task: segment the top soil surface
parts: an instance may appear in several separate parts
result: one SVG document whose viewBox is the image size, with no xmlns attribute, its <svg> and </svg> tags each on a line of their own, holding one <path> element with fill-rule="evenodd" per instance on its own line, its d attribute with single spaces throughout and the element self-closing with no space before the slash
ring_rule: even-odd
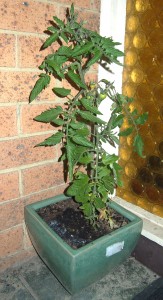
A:
<svg viewBox="0 0 163 300">
<path fill-rule="evenodd" d="M 111 209 L 112 218 L 116 225 L 114 229 L 111 229 L 108 222 L 99 222 L 98 227 L 93 227 L 85 217 L 79 208 L 79 205 L 71 199 L 67 200 L 61 201 L 39 209 L 37 212 L 38 214 L 50 227 L 52 229 L 71 247 L 74 249 L 77 249 L 91 242 L 92 242 L 100 237 L 112 232 L 112 231 L 117 229 L 127 224 L 130 221 L 112 209 Z"/>
</svg>

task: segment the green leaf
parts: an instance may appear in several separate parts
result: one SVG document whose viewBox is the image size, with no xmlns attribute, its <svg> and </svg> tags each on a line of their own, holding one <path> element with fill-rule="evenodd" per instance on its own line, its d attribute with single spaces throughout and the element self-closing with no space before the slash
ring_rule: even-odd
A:
<svg viewBox="0 0 163 300">
<path fill-rule="evenodd" d="M 43 73 L 38 76 L 40 77 L 37 81 L 32 91 L 31 92 L 29 100 L 30 98 L 30 102 L 32 102 L 42 91 L 42 90 L 46 88 L 50 82 L 50 76 L 46 74 Z"/>
<path fill-rule="evenodd" d="M 59 27 L 63 28 L 64 26 L 64 22 L 55 16 L 53 16 L 53 18 L 55 21 L 59 26 Z"/>
<path fill-rule="evenodd" d="M 60 33 L 60 37 L 67 43 L 69 42 L 69 40 L 64 32 L 63 31 Z"/>
<path fill-rule="evenodd" d="M 61 126 L 65 123 L 63 119 L 59 118 L 57 119 L 53 119 L 52 122 L 53 123 L 59 126 Z"/>
<path fill-rule="evenodd" d="M 105 203 L 103 202 L 101 198 L 97 197 L 96 199 L 95 197 L 94 203 L 97 210 L 103 209 L 105 207 Z"/>
<path fill-rule="evenodd" d="M 65 97 L 69 95 L 71 92 L 71 91 L 72 90 L 63 88 L 59 88 L 55 87 L 57 88 L 53 88 L 53 92 L 61 97 Z"/>
<path fill-rule="evenodd" d="M 80 129 L 77 129 L 76 134 L 80 136 L 84 136 L 82 137 L 87 136 L 90 134 L 90 131 L 87 126 L 84 127 Z"/>
<path fill-rule="evenodd" d="M 78 111 L 78 113 L 80 116 L 86 120 L 88 120 L 88 121 L 100 124 L 105 124 L 106 122 L 95 116 L 90 112 L 88 111 L 83 112 L 85 111 Z"/>
<path fill-rule="evenodd" d="M 118 137 L 117 137 L 114 135 L 110 135 L 110 137 L 118 146 L 120 143 Z"/>
<path fill-rule="evenodd" d="M 66 46 L 62 46 L 58 49 L 57 54 L 62 55 L 68 57 L 70 57 L 72 54 L 72 49 L 70 45 L 70 47 Z"/>
<path fill-rule="evenodd" d="M 86 165 L 87 165 L 93 161 L 93 158 L 91 154 L 87 153 L 86 154 L 82 154 L 84 155 L 79 159 L 79 163 Z"/>
<path fill-rule="evenodd" d="M 76 123 L 72 121 L 72 123 L 71 121 L 69 125 L 74 129 L 80 129 L 86 126 L 82 123 L 80 122 L 78 122 Z"/>
<path fill-rule="evenodd" d="M 109 193 L 113 194 L 115 186 L 114 178 L 110 176 L 106 176 L 102 178 L 102 182 L 103 182 L 105 187 L 109 192 Z"/>
<path fill-rule="evenodd" d="M 121 127 L 121 126 L 123 123 L 124 116 L 125 115 L 121 114 L 117 116 L 116 117 L 113 121 L 112 124 L 112 129 L 116 128 L 117 126 L 120 127 Z"/>
<path fill-rule="evenodd" d="M 67 141 L 66 149 L 67 153 L 68 165 L 68 169 L 70 180 L 71 181 L 73 177 L 73 169 L 74 167 L 78 162 L 80 158 L 83 154 L 84 153 L 86 148 L 81 146 L 79 146 L 75 144 L 68 138 Z"/>
<path fill-rule="evenodd" d="M 60 132 L 58 132 L 50 137 L 46 139 L 42 142 L 36 145 L 36 147 L 39 146 L 53 146 L 61 142 L 62 138 L 64 135 L 63 133 L 59 131 Z"/>
<path fill-rule="evenodd" d="M 64 77 L 65 77 L 63 72 L 62 71 L 60 67 L 56 62 L 51 60 L 47 60 L 46 63 L 47 61 L 48 66 L 52 67 L 52 68 L 57 74 L 60 78 L 64 79 Z"/>
<path fill-rule="evenodd" d="M 138 154 L 140 156 L 143 158 L 146 156 L 143 156 L 143 152 L 144 144 L 142 139 L 140 135 L 138 134 L 137 134 L 134 139 L 134 141 L 133 145 L 135 149 L 135 150 Z"/>
<path fill-rule="evenodd" d="M 133 131 L 133 129 L 134 128 L 130 127 L 125 130 L 120 132 L 119 135 L 120 136 L 126 136 L 130 135 Z"/>
<path fill-rule="evenodd" d="M 106 202 L 108 197 L 108 192 L 104 185 L 102 184 L 101 183 L 98 187 L 98 192 L 101 194 L 102 198 L 103 201 Z"/>
<path fill-rule="evenodd" d="M 42 46 L 42 49 L 44 49 L 48 47 L 54 42 L 58 39 L 58 33 L 55 33 L 53 34 L 49 37 L 48 38 L 44 43 Z"/>
<path fill-rule="evenodd" d="M 87 202 L 88 203 L 85 203 L 81 206 L 80 207 L 83 211 L 84 215 L 87 217 L 91 217 L 93 213 L 92 207 L 91 203 Z"/>
<path fill-rule="evenodd" d="M 81 145 L 85 147 L 89 147 L 94 148 L 94 144 L 86 139 L 87 138 L 77 135 L 73 136 L 72 135 L 72 140 L 77 144 Z"/>
<path fill-rule="evenodd" d="M 117 161 L 119 157 L 117 155 L 113 154 L 112 155 L 108 154 L 104 154 L 102 158 L 102 162 L 103 162 L 105 166 L 106 164 L 106 166 L 111 164 Z"/>
<path fill-rule="evenodd" d="M 93 55 L 92 59 L 89 60 L 87 64 L 87 67 L 89 67 L 98 61 L 102 56 L 102 54 L 100 50 L 96 50 L 94 53 L 94 57 Z"/>
<path fill-rule="evenodd" d="M 147 122 L 148 116 L 148 112 L 146 112 L 144 113 L 138 117 L 135 121 L 137 125 L 141 125 L 145 124 L 146 120 Z"/>
<path fill-rule="evenodd" d="M 121 179 L 121 175 L 122 167 L 117 163 L 113 163 L 112 167 L 113 169 L 114 174 L 116 181 L 117 185 L 120 187 L 124 186 L 123 185 L 123 183 Z"/>
<path fill-rule="evenodd" d="M 96 114 L 102 115 L 102 114 L 96 107 L 92 106 L 89 100 L 85 98 L 81 98 L 80 100 L 83 106 L 89 111 Z"/>
<path fill-rule="evenodd" d="M 70 79 L 76 84 L 78 84 L 76 85 L 85 89 L 86 87 L 85 83 L 82 82 L 79 76 L 80 75 L 78 75 L 71 70 L 69 70 L 67 74 Z"/>
<path fill-rule="evenodd" d="M 91 50 L 93 46 L 94 46 L 92 42 L 90 42 L 86 43 L 84 46 L 80 46 L 80 48 L 76 48 L 76 46 L 73 51 L 73 57 L 83 55 L 81 54 L 87 53 Z"/>
<path fill-rule="evenodd" d="M 107 168 L 109 167 L 103 166 L 101 167 L 100 167 L 98 171 L 98 175 L 100 179 L 105 176 L 107 176 L 110 172 L 111 171 Z"/>
<path fill-rule="evenodd" d="M 83 191 L 87 188 L 88 184 L 89 178 L 86 174 L 85 177 L 84 177 L 80 179 L 75 179 L 70 187 L 68 188 L 67 193 L 68 195 L 72 196 L 76 196 L 77 193 L 81 194 L 80 193 L 80 192 L 83 193 Z"/>
<path fill-rule="evenodd" d="M 74 15 L 74 4 L 73 3 L 71 4 L 70 13 L 72 15 Z"/>
<path fill-rule="evenodd" d="M 56 108 L 52 108 L 43 112 L 39 115 L 34 118 L 34 120 L 41 122 L 47 123 L 51 122 L 56 119 L 57 116 L 61 113 L 62 113 L 63 110 L 62 107 L 58 106 Z"/>
</svg>

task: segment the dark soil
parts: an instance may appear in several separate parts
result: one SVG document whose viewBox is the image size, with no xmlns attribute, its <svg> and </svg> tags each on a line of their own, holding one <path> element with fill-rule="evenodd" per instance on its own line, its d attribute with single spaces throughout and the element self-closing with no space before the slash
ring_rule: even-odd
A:
<svg viewBox="0 0 163 300">
<path fill-rule="evenodd" d="M 87 219 L 85 219 L 80 209 L 78 204 L 71 199 L 65 200 L 42 208 L 36 211 L 38 214 L 50 227 L 52 229 L 69 245 L 74 249 L 77 249 L 95 240 L 100 237 L 112 232 L 112 231 L 117 229 L 127 224 L 130 221 L 112 209 L 110 209 L 111 215 L 112 213 L 112 218 L 116 225 L 114 229 L 111 229 L 108 222 L 99 222 L 97 228 L 92 226 Z"/>
</svg>

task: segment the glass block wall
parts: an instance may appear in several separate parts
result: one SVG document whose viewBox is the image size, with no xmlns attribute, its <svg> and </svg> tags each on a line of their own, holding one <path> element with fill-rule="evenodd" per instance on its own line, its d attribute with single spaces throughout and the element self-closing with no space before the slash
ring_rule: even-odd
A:
<svg viewBox="0 0 163 300">
<path fill-rule="evenodd" d="M 120 163 L 124 169 L 123 178 L 124 186 L 117 191 L 117 195 L 132 203 L 137 205 L 152 213 L 163 217 L 163 0 L 127 0 L 126 30 L 125 39 L 125 65 L 123 75 L 123 93 L 136 99 L 135 103 L 130 105 L 131 110 L 137 109 L 140 112 L 149 111 L 149 116 L 147 124 L 140 130 L 145 144 L 144 154 L 147 155 L 145 159 L 140 158 L 133 150 L 131 145 L 133 136 L 121 138 L 119 151 L 120 159 Z M 129 125 L 124 122 L 123 130 Z"/>
</svg>

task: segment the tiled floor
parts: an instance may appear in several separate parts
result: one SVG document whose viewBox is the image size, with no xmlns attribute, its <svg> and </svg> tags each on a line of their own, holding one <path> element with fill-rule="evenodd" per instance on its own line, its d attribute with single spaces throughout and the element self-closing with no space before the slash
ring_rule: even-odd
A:
<svg viewBox="0 0 163 300">
<path fill-rule="evenodd" d="M 133 258 L 129 258 L 125 263 L 120 266 L 113 272 L 109 274 L 99 281 L 78 293 L 72 296 L 67 292 L 44 264 L 37 256 L 27 262 L 17 267 L 8 270 L 2 274 L 0 274 L 0 299 L 3 300 L 75 300 L 130 300 L 158 277 L 157 275 L 145 267 Z"/>
</svg>

